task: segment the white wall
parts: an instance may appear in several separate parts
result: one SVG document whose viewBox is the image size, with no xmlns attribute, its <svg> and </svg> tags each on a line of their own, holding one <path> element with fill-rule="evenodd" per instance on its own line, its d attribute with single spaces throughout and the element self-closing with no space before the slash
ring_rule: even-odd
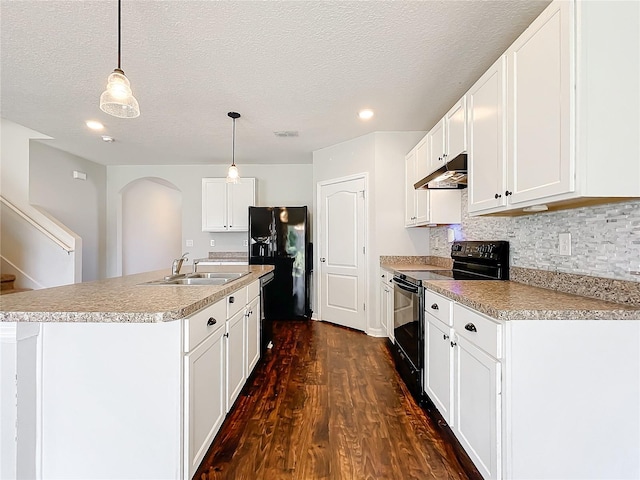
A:
<svg viewBox="0 0 640 480">
<path fill-rule="evenodd" d="M 105 278 L 106 253 L 106 167 L 49 146 L 39 141 L 32 141 L 30 145 L 30 160 L 29 169 L 30 189 L 29 194 L 31 203 L 39 206 L 77 233 L 83 239 L 82 262 L 82 281 L 88 281 Z M 87 173 L 87 180 L 81 180 L 72 178 L 74 170 Z"/>
<path fill-rule="evenodd" d="M 166 268 L 171 265 L 173 259 L 181 257 L 182 223 L 182 194 L 171 184 L 151 178 L 137 180 L 126 186 L 122 193 L 122 243 L 123 275 L 138 273 Z"/>
<path fill-rule="evenodd" d="M 189 165 L 185 166 L 171 165 L 156 165 L 152 166 L 107 166 L 107 276 L 119 276 L 122 271 L 122 189 L 130 183 L 141 178 L 154 177 L 175 185 L 182 195 L 182 222 L 181 248 L 182 252 L 190 252 L 188 264 L 195 258 L 207 257 L 209 251 L 246 251 L 244 244 L 248 234 L 242 232 L 224 233 L 201 232 L 201 179 L 205 177 L 226 177 L 227 165 Z M 256 178 L 257 190 L 256 202 L 258 206 L 312 206 L 312 165 L 246 165 L 238 164 L 241 176 Z M 185 247 L 186 239 L 194 240 L 194 247 Z M 210 246 L 210 239 L 216 240 L 215 248 Z M 170 263 L 162 268 L 171 267 Z"/>
<path fill-rule="evenodd" d="M 30 204 L 30 180 L 29 176 L 30 152 L 30 139 L 48 139 L 48 136 L 1 118 L 0 192 L 2 196 L 29 218 L 30 222 L 16 215 L 10 228 L 4 221 L 3 239 L 6 240 L 20 229 L 20 233 L 13 236 L 11 240 L 0 243 L 1 268 L 6 272 L 16 274 L 16 287 L 40 288 L 73 283 L 82 280 L 82 239 L 62 223 L 41 209 Z M 72 251 L 69 253 L 48 236 L 33 226 L 34 222 Z M 43 256 L 47 261 L 33 261 L 37 255 Z M 45 256 L 40 246 L 48 251 Z"/>
<path fill-rule="evenodd" d="M 404 156 L 424 136 L 425 132 L 375 132 L 343 143 L 315 151 L 313 155 L 313 186 L 315 203 L 318 182 L 324 181 L 366 172 L 369 180 L 366 206 L 369 216 L 368 224 L 367 303 L 367 312 L 377 312 L 379 255 L 427 255 L 429 250 L 429 233 L 424 229 L 405 229 L 404 224 Z M 381 333 L 379 314 L 367 314 L 367 332 L 376 335 Z M 317 311 L 317 286 L 314 293 L 314 311 Z M 319 285 L 317 268 L 315 269 L 313 284 Z M 317 226 L 314 227 L 314 240 L 317 244 Z M 314 212 L 317 207 L 314 202 Z"/>
</svg>

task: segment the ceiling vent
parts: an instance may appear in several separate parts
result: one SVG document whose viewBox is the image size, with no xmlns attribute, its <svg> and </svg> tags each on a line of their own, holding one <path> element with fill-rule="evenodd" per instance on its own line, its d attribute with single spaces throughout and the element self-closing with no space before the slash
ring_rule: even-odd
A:
<svg viewBox="0 0 640 480">
<path fill-rule="evenodd" d="M 278 137 L 297 137 L 299 136 L 299 132 L 297 131 L 278 131 L 274 132 L 274 135 Z"/>
</svg>

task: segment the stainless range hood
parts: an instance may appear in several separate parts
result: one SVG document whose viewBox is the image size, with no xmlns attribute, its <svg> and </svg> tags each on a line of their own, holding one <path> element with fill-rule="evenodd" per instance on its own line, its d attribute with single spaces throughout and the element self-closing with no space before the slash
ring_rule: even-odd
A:
<svg viewBox="0 0 640 480">
<path fill-rule="evenodd" d="M 414 189 L 461 189 L 467 187 L 467 153 L 462 153 L 446 163 L 440 168 L 414 184 Z"/>
</svg>

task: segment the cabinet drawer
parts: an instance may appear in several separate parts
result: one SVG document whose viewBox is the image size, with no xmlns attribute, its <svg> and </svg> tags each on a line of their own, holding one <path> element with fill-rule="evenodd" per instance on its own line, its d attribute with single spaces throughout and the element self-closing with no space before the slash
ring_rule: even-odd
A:
<svg viewBox="0 0 640 480">
<path fill-rule="evenodd" d="M 211 334 L 215 332 L 220 328 L 224 327 L 226 319 L 226 302 L 222 300 L 197 312 L 184 320 L 185 330 L 185 347 L 184 345 L 185 352 L 191 351 Z"/>
<path fill-rule="evenodd" d="M 254 299 L 260 294 L 260 282 L 261 281 L 257 280 L 256 281 L 247 286 L 248 293 L 247 298 L 247 303 L 249 303 Z"/>
<path fill-rule="evenodd" d="M 456 334 L 466 339 L 495 358 L 497 359 L 501 358 L 501 345 L 502 325 L 478 313 L 460 305 L 455 304 L 453 308 L 453 324 Z"/>
<path fill-rule="evenodd" d="M 244 308 L 247 303 L 247 287 L 244 287 L 231 294 L 226 297 L 227 309 L 227 314 L 226 318 L 230 318 L 238 312 Z"/>
<path fill-rule="evenodd" d="M 452 307 L 453 302 L 445 297 L 435 293 L 429 290 L 425 289 L 425 311 L 435 317 L 442 322 L 449 326 L 453 325 L 451 317 Z"/>
</svg>

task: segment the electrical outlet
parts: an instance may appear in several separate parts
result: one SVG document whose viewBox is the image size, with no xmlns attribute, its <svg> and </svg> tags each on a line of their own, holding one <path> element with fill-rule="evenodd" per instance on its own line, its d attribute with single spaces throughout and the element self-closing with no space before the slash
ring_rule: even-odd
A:
<svg viewBox="0 0 640 480">
<path fill-rule="evenodd" d="M 571 233 L 560 233 L 559 236 L 559 255 L 567 256 L 571 256 Z"/>
<path fill-rule="evenodd" d="M 216 240 L 212 239 L 210 241 L 210 247 L 215 247 L 215 241 Z"/>
<path fill-rule="evenodd" d="M 193 247 L 194 243 L 192 239 L 187 239 L 185 243 L 186 247 Z"/>
</svg>

